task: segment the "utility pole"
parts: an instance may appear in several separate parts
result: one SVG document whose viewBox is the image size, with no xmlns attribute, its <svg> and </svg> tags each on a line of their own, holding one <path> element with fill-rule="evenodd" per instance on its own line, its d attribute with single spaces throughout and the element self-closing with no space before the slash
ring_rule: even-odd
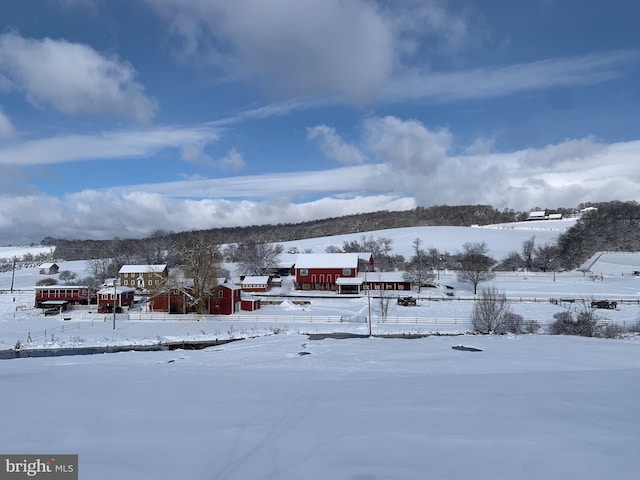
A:
<svg viewBox="0 0 640 480">
<path fill-rule="evenodd" d="M 116 283 L 116 279 L 114 276 L 113 282 L 114 292 L 113 311 L 113 330 L 117 329 L 116 328 L 116 304 L 117 294 Z"/>
<path fill-rule="evenodd" d="M 13 259 L 12 276 L 11 283 L 11 287 L 10 292 L 13 293 L 14 287 L 14 281 L 16 265 L 16 258 L 14 255 Z"/>
<path fill-rule="evenodd" d="M 370 287 L 370 286 L 367 280 L 367 274 L 365 271 L 365 281 L 367 289 L 368 305 L 368 317 L 369 337 L 373 336 L 372 335 L 372 327 L 371 308 Z"/>
</svg>

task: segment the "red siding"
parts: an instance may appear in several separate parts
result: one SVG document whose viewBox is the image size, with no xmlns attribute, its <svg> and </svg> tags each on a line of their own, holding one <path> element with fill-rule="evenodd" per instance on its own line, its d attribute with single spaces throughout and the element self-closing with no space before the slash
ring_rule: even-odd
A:
<svg viewBox="0 0 640 480">
<path fill-rule="evenodd" d="M 71 304 L 85 304 L 94 303 L 96 298 L 96 292 L 89 287 L 83 286 L 69 286 L 53 285 L 55 286 L 40 287 L 36 287 L 35 294 L 35 306 L 40 307 L 41 302 L 51 300 L 62 300 L 67 301 Z"/>
<path fill-rule="evenodd" d="M 335 290 L 335 282 L 337 278 L 352 278 L 356 277 L 358 273 L 357 268 L 315 268 L 303 269 L 295 268 L 296 284 L 296 288 L 319 290 Z M 301 275 L 301 271 L 307 270 L 307 275 Z"/>
</svg>

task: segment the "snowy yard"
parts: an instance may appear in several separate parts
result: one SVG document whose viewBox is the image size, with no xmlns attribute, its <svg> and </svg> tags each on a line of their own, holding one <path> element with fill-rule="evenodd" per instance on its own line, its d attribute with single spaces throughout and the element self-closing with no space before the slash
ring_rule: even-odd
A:
<svg viewBox="0 0 640 480">
<path fill-rule="evenodd" d="M 434 337 L 412 340 L 377 338 L 311 341 L 296 333 L 247 340 L 199 351 L 131 353 L 2 361 L 0 365 L 2 453 L 51 452 L 79 454 L 80 478 L 95 479 L 310 479 L 530 479 L 633 480 L 640 469 L 637 447 L 640 442 L 640 343 L 633 341 L 556 336 Z M 461 342 L 484 351 L 462 352 L 450 348 Z"/>
</svg>

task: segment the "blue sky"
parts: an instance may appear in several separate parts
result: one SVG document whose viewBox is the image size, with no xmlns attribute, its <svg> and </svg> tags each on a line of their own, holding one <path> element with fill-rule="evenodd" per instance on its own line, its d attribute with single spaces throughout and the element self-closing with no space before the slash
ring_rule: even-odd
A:
<svg viewBox="0 0 640 480">
<path fill-rule="evenodd" d="M 294 222 L 378 210 L 404 210 L 420 205 L 480 203 L 519 210 L 575 206 L 587 201 L 640 200 L 640 30 L 638 1 L 585 2 L 556 0 L 529 1 L 234 0 L 27 0 L 3 5 L 0 30 L 0 244 L 37 242 L 46 236 L 65 238 L 141 237 L 159 229 L 177 231 L 239 225 Z"/>
</svg>

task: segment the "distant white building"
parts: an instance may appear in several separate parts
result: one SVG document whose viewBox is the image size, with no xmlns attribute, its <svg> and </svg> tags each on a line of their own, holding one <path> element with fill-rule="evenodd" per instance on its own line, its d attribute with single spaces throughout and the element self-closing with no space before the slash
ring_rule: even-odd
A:
<svg viewBox="0 0 640 480">
<path fill-rule="evenodd" d="M 55 263 L 47 262 L 49 263 L 42 263 L 39 267 L 39 273 L 44 275 L 57 274 L 59 270 L 59 266 Z"/>
</svg>

